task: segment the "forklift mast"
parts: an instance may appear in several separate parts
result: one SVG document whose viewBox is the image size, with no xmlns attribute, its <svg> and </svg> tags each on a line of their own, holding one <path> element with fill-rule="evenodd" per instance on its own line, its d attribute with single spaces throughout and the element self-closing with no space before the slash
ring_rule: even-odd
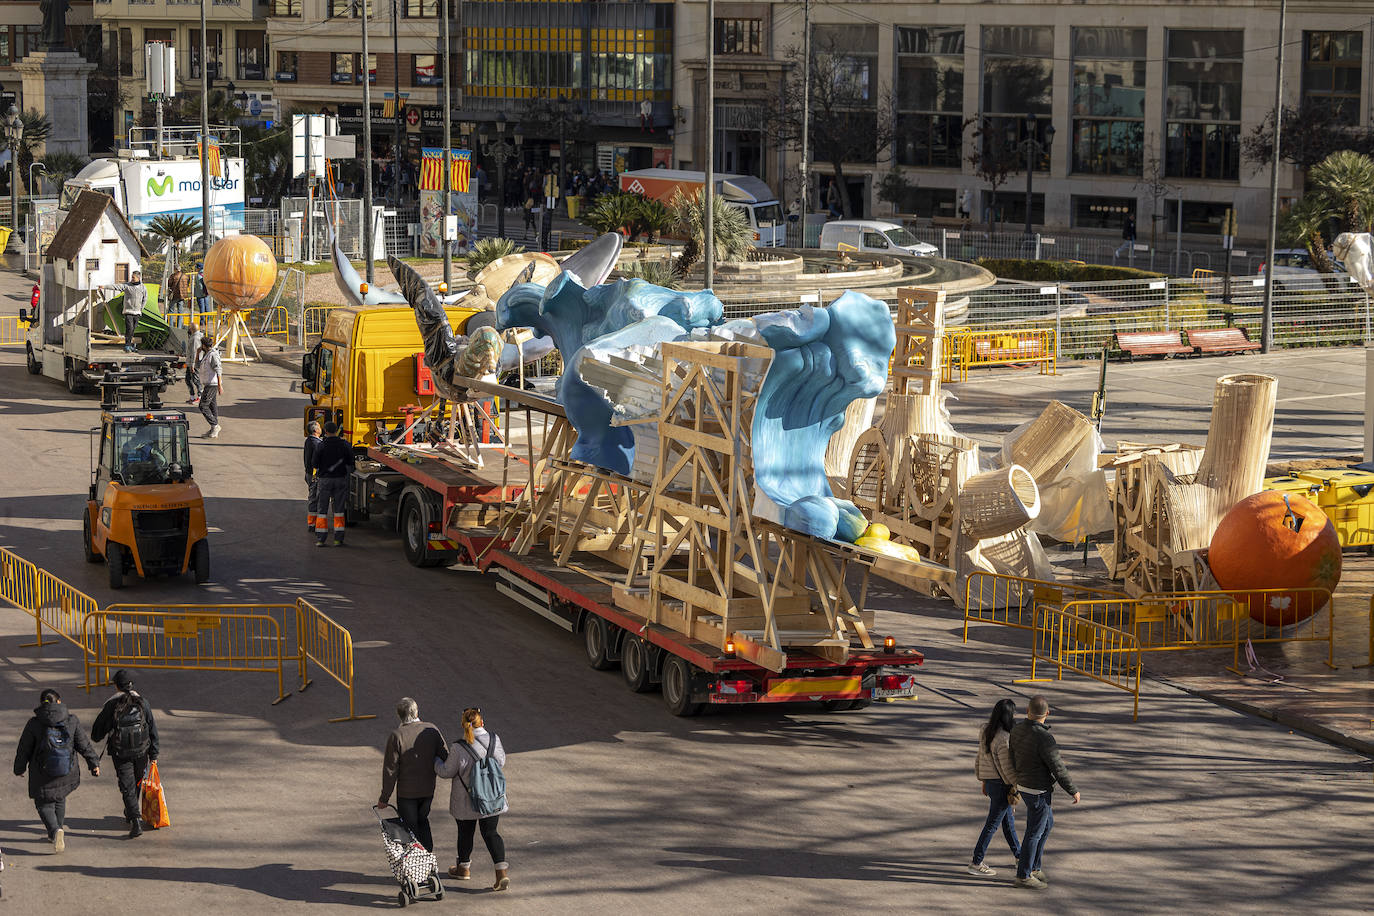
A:
<svg viewBox="0 0 1374 916">
<path fill-rule="evenodd" d="M 107 370 L 99 384 L 101 392 L 101 406 L 104 411 L 120 410 L 122 399 L 139 398 L 142 409 L 159 409 L 163 407 L 162 394 L 166 389 L 167 380 L 149 368 L 135 367 L 121 370 Z"/>
</svg>

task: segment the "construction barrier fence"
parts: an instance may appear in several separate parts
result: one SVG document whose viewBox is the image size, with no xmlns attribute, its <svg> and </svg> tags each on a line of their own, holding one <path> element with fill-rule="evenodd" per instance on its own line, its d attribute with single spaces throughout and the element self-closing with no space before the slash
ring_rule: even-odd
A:
<svg viewBox="0 0 1374 916">
<path fill-rule="evenodd" d="M 969 576 L 965 586 L 963 640 L 967 644 L 969 622 L 987 623 L 1028 630 L 1033 628 L 1035 603 L 1059 605 L 1065 601 L 1091 598 L 1126 599 L 1124 594 L 1091 587 L 980 571 Z"/>
<path fill-rule="evenodd" d="M 127 668 L 276 673 L 278 692 L 274 705 L 290 695 L 284 688 L 284 661 L 290 657 L 281 621 L 294 611 L 290 605 L 250 604 L 153 606 L 124 604 L 88 613 L 82 623 L 82 642 L 91 648 L 86 654 L 86 687 L 109 682 L 110 668 Z M 93 668 L 98 681 L 92 681 Z"/>
<path fill-rule="evenodd" d="M 23 346 L 27 339 L 28 324 L 20 322 L 18 316 L 0 316 L 0 346 Z"/>
<path fill-rule="evenodd" d="M 355 713 L 353 650 L 352 638 L 348 630 L 303 599 L 297 599 L 295 607 L 299 665 L 302 692 L 312 683 L 307 677 L 307 660 L 312 661 L 347 690 L 348 696 L 348 716 L 329 719 L 336 722 L 372 719 L 375 715 L 359 715 Z"/>
<path fill-rule="evenodd" d="M 43 646 L 43 630 L 45 626 L 79 648 L 84 654 L 88 654 L 88 646 L 83 633 L 83 622 L 86 616 L 98 610 L 98 605 L 95 599 L 41 568 L 36 577 L 36 600 L 31 612 L 35 619 L 36 641 L 25 646 Z"/>
<path fill-rule="evenodd" d="M 14 553 L 7 548 L 0 548 L 0 598 L 20 609 L 32 614 L 38 603 L 38 571 L 34 564 Z"/>
<path fill-rule="evenodd" d="M 960 381 L 967 380 L 969 369 L 988 366 L 1039 364 L 1040 375 L 1052 375 L 1056 373 L 1055 329 L 1039 328 L 965 330 L 958 332 L 956 359 Z"/>
<path fill-rule="evenodd" d="M 1063 608 L 1037 603 L 1034 609 L 1034 632 L 1031 677 L 1026 683 L 1039 681 L 1037 667 L 1041 661 L 1056 666 L 1056 680 L 1062 680 L 1064 671 L 1068 670 L 1131 694 L 1133 698 L 1133 721 L 1138 720 L 1141 670 L 1141 646 L 1132 634 L 1071 612 L 1072 603 Z"/>
</svg>

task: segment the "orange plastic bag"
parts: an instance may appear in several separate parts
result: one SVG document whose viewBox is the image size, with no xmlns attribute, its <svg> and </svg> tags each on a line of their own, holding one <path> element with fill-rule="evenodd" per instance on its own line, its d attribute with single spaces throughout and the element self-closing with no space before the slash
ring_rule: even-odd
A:
<svg viewBox="0 0 1374 916">
<path fill-rule="evenodd" d="M 156 761 L 150 761 L 146 775 L 140 785 L 141 791 L 141 809 L 142 819 L 151 827 L 155 829 L 170 826 L 171 823 Z"/>
</svg>

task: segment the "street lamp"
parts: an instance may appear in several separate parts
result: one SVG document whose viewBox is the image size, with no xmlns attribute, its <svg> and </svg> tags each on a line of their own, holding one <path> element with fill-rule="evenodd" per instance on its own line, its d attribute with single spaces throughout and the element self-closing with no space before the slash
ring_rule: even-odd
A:
<svg viewBox="0 0 1374 916">
<path fill-rule="evenodd" d="M 4 131 L 7 147 L 10 152 L 11 216 L 13 234 L 17 239 L 19 230 L 18 160 L 19 151 L 24 131 L 23 123 L 17 105 L 11 103 L 4 122 Z"/>
<path fill-rule="evenodd" d="M 1033 113 L 1026 116 L 1027 137 L 1021 142 L 1021 148 L 1025 157 L 1026 169 L 1025 234 L 1027 238 L 1032 237 L 1032 197 L 1033 173 L 1036 160 L 1049 155 L 1056 129 L 1051 123 L 1044 130 L 1045 139 L 1043 144 L 1039 141 L 1037 128 L 1038 124 L 1037 116 Z"/>
<path fill-rule="evenodd" d="M 516 153 L 523 139 L 518 125 L 509 125 L 513 133 L 513 143 L 507 141 L 508 120 L 504 111 L 498 114 L 496 121 L 496 134 L 493 138 L 485 121 L 479 129 L 479 139 L 485 156 L 494 157 L 497 162 L 498 207 L 498 236 L 505 237 L 505 163 L 508 158 Z"/>
</svg>

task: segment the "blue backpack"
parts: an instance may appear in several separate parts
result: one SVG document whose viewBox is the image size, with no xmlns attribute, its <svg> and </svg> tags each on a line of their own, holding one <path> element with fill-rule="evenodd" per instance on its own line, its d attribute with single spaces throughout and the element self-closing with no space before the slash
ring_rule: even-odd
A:
<svg viewBox="0 0 1374 916">
<path fill-rule="evenodd" d="M 55 778 L 66 776 L 71 770 L 72 766 L 73 741 L 72 735 L 63 722 L 62 724 L 46 727 L 40 746 L 42 754 L 42 771 L 45 776 Z"/>
<path fill-rule="evenodd" d="M 502 767 L 491 755 L 492 747 L 496 739 L 494 735 L 489 734 L 484 756 L 478 757 L 466 742 L 459 742 L 460 746 L 473 758 L 474 763 L 470 774 L 472 783 L 464 783 L 460 774 L 459 779 L 466 790 L 473 809 L 481 819 L 497 814 L 506 806 L 506 785 Z"/>
</svg>

